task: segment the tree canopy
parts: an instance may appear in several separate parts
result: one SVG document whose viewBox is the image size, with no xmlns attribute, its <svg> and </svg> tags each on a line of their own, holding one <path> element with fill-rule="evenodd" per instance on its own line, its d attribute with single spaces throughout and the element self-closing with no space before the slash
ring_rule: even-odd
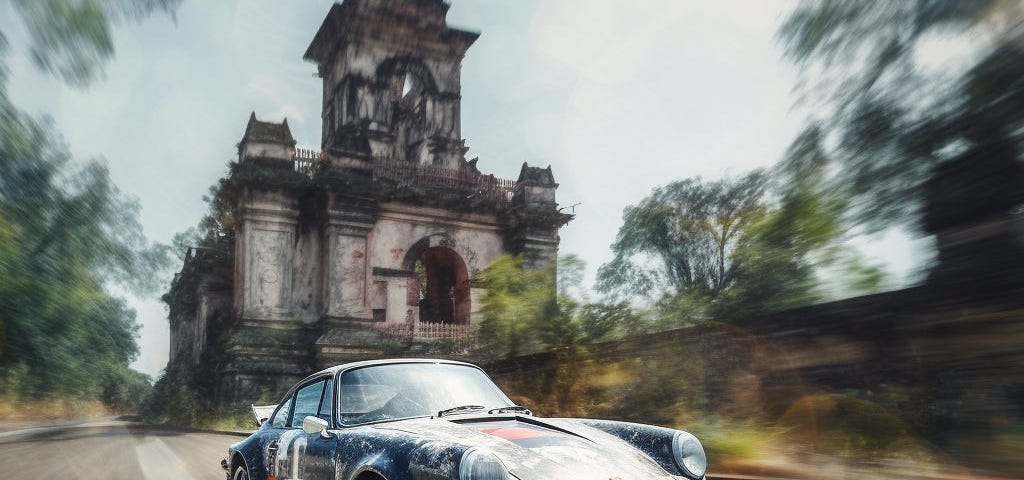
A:
<svg viewBox="0 0 1024 480">
<path fill-rule="evenodd" d="M 139 204 L 115 187 L 102 160 L 74 161 L 63 141 L 48 120 L 36 120 L 18 109 L 5 94 L 6 74 L 0 75 L 0 384 L 5 394 L 23 397 L 62 395 L 100 399 L 118 409 L 136 405 L 149 387 L 149 378 L 127 368 L 138 355 L 136 313 L 108 290 L 117 286 L 141 294 L 155 293 L 168 258 L 167 248 L 147 242 L 138 220 Z M 12 5 L 27 27 L 30 43 L 26 46 L 36 66 L 75 86 L 85 86 L 97 76 L 114 52 L 110 31 L 112 25 L 122 21 L 140 19 L 155 11 L 171 12 L 180 1 L 118 1 L 108 2 L 57 0 L 34 1 L 15 0 Z M 0 30 L 0 73 L 6 73 L 7 38 Z"/>
<path fill-rule="evenodd" d="M 536 331 L 554 299 L 554 286 L 551 281 L 550 272 L 543 270 L 529 270 L 524 268 L 522 256 L 503 255 L 492 262 L 481 272 L 481 278 L 486 286 L 486 292 L 481 301 L 481 312 L 483 316 L 480 326 L 481 339 L 485 342 L 489 342 L 485 347 L 494 357 L 513 356 L 535 350 L 538 345 Z"/>
<path fill-rule="evenodd" d="M 103 389 L 104 371 L 119 378 L 138 354 L 135 314 L 122 300 L 107 294 L 107 288 L 119 285 L 141 293 L 153 293 L 157 287 L 158 270 L 166 264 L 166 248 L 148 244 L 137 221 L 138 205 L 113 186 L 107 168 L 97 160 L 80 164 L 73 163 L 59 136 L 47 125 L 26 117 L 4 100 L 0 99 L 0 192 L 0 318 L 4 332 L 0 362 L 9 391 L 33 396 L 52 393 L 98 396 Z"/>
<path fill-rule="evenodd" d="M 1018 142 L 1024 115 L 1024 85 L 1021 75 L 1024 8 L 1019 3 L 994 0 L 925 0 L 905 3 L 879 0 L 837 0 L 825 2 L 805 1 L 785 20 L 778 33 L 788 58 L 801 67 L 803 100 L 821 112 L 814 125 L 836 139 L 832 158 L 843 181 L 837 184 L 851 195 L 850 210 L 856 223 L 878 230 L 894 224 L 919 225 L 923 197 L 922 185 L 933 175 L 936 165 L 973 150 L 984 150 L 994 145 Z M 938 43 L 971 52 L 970 58 L 946 60 L 940 68 L 925 68 L 929 45 Z"/>
<path fill-rule="evenodd" d="M 822 146 L 822 131 L 811 127 L 793 142 L 780 165 L 771 171 L 755 171 L 744 176 L 711 181 L 694 178 L 677 181 L 656 189 L 638 204 L 625 208 L 623 223 L 612 247 L 614 259 L 599 268 L 597 289 L 618 302 L 634 299 L 654 300 L 665 327 L 681 321 L 759 313 L 810 303 L 827 294 L 820 287 L 820 271 L 839 268 L 846 280 L 841 287 L 850 294 L 876 290 L 882 277 L 879 270 L 868 266 L 842 242 L 846 235 L 842 215 L 848 200 L 827 175 L 829 160 Z"/>
<path fill-rule="evenodd" d="M 763 213 L 763 197 L 768 177 L 762 172 L 755 172 L 740 178 L 709 182 L 697 178 L 677 181 L 656 189 L 636 206 L 627 207 L 624 212 L 624 219 L 612 248 L 616 258 L 600 268 L 598 290 L 611 293 L 648 294 L 660 284 L 674 290 L 688 290 L 713 296 L 731 286 L 737 273 L 732 254 L 746 239 L 744 233 Z M 637 258 L 647 255 L 654 263 L 648 268 L 637 263 Z"/>
<path fill-rule="evenodd" d="M 12 0 L 11 4 L 23 22 L 29 35 L 28 53 L 33 63 L 42 70 L 57 76 L 70 85 L 84 88 L 100 75 L 104 66 L 115 54 L 112 30 L 115 25 L 128 21 L 138 21 L 158 12 L 173 15 L 182 0 Z M 0 48 L 7 45 L 6 37 L 0 30 Z"/>
</svg>

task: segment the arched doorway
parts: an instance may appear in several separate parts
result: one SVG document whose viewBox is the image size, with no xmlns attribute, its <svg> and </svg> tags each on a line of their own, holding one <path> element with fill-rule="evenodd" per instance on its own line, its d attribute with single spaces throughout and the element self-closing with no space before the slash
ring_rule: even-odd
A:
<svg viewBox="0 0 1024 480">
<path fill-rule="evenodd" d="M 469 278 L 465 263 L 458 253 L 448 247 L 437 246 L 424 249 L 416 259 L 413 269 L 416 273 L 419 285 L 419 321 L 424 322 L 459 324 L 469 324 L 471 307 Z"/>
</svg>

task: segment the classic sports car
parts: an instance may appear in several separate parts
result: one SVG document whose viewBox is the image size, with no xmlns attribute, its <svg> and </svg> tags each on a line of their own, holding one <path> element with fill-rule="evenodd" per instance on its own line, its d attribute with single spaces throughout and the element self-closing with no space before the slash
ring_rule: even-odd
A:
<svg viewBox="0 0 1024 480">
<path fill-rule="evenodd" d="M 537 418 L 526 408 L 514 404 L 479 367 L 466 363 L 441 360 L 399 359 L 351 363 L 323 370 L 296 384 L 278 406 L 252 407 L 260 427 L 254 434 L 229 448 L 227 458 L 221 462 L 229 480 L 320 480 L 488 480 L 591 479 L 600 480 L 703 479 L 707 463 L 702 444 L 690 433 L 654 426 L 602 420 Z"/>
</svg>

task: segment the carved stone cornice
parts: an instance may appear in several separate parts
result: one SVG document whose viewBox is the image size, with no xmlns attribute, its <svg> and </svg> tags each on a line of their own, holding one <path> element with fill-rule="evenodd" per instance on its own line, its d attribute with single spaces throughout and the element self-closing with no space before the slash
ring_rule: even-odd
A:
<svg viewBox="0 0 1024 480">
<path fill-rule="evenodd" d="M 298 223 L 299 211 L 295 209 L 289 209 L 283 208 L 279 209 L 243 206 L 240 210 L 242 222 L 250 222 L 293 226 Z"/>
</svg>

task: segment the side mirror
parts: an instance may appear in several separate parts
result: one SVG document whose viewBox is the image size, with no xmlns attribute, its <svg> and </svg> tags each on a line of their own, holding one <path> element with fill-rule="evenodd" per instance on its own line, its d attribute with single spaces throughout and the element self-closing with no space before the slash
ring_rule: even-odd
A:
<svg viewBox="0 0 1024 480">
<path fill-rule="evenodd" d="M 308 434 L 315 434 L 319 433 L 323 436 L 328 436 L 326 431 L 330 424 L 325 420 L 316 416 L 306 416 L 303 420 L 302 425 L 303 431 Z"/>
</svg>

